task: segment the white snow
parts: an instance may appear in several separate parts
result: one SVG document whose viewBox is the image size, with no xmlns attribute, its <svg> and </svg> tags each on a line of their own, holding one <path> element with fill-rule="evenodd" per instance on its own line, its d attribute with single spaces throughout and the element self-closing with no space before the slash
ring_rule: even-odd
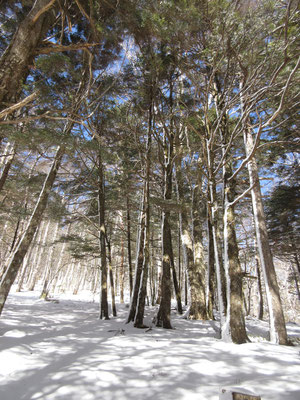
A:
<svg viewBox="0 0 300 400">
<path fill-rule="evenodd" d="M 217 340 L 218 322 L 189 321 L 173 315 L 174 331 L 152 327 L 150 331 L 136 329 L 124 323 L 128 309 L 123 305 L 118 307 L 118 317 L 107 321 L 98 320 L 98 304 L 89 296 L 60 296 L 59 303 L 47 302 L 38 299 L 38 292 L 23 292 L 10 294 L 0 320 L 0 400 L 99 400 L 155 400 L 214 400 L 225 399 L 231 388 L 241 392 L 250 392 L 261 396 L 263 400 L 300 400 L 300 346 L 280 346 L 266 342 L 268 323 L 247 318 L 247 327 L 252 343 L 237 345 Z M 300 343 L 300 326 L 288 323 L 288 333 L 294 341 Z M 148 311 L 148 322 L 155 313 L 153 309 Z"/>
</svg>

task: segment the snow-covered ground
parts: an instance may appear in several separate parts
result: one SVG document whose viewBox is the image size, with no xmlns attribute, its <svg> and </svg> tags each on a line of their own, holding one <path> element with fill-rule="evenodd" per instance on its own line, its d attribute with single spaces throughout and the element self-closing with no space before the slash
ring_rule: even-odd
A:
<svg viewBox="0 0 300 400">
<path fill-rule="evenodd" d="M 263 400 L 300 400 L 300 346 L 277 346 L 266 341 L 267 324 L 251 319 L 247 321 L 251 343 L 240 345 L 225 343 L 217 339 L 217 322 L 190 321 L 174 316 L 173 320 L 174 330 L 156 328 L 139 330 L 123 323 L 128 309 L 124 305 L 118 307 L 118 317 L 107 321 L 98 320 L 98 303 L 87 297 L 61 296 L 58 303 L 39 300 L 36 292 L 24 292 L 10 294 L 0 322 L 0 400 L 125 400 L 218 400 L 222 390 L 234 387 L 239 391 L 248 390 L 261 396 Z M 288 324 L 288 335 L 295 341 L 300 340 L 300 329 L 298 325 Z M 148 310 L 148 321 L 155 311 Z"/>
</svg>

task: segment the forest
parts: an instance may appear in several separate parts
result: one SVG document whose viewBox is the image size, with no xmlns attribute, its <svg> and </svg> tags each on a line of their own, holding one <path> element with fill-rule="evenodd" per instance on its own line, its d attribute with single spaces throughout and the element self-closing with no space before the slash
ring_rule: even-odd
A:
<svg viewBox="0 0 300 400">
<path fill-rule="evenodd" d="M 191 322 L 214 321 L 219 339 L 236 344 L 250 343 L 246 322 L 249 317 L 268 322 L 268 341 L 282 345 L 293 344 L 287 333 L 287 323 L 300 323 L 299 134 L 300 77 L 299 70 L 299 0 L 237 0 L 88 0 L 0 1 L 0 144 L 0 312 L 4 317 L 10 292 L 39 291 L 39 298 L 51 302 L 60 294 L 87 291 L 97 295 L 98 315 L 103 324 L 122 313 L 124 322 L 135 328 L 173 330 L 173 314 Z M 150 309 L 155 310 L 150 321 L 144 317 Z"/>
</svg>

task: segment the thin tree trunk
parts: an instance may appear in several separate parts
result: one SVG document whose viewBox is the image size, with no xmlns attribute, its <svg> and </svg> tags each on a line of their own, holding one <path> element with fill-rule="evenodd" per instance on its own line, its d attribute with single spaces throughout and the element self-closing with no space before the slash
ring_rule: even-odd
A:
<svg viewBox="0 0 300 400">
<path fill-rule="evenodd" d="M 130 212 L 129 197 L 127 194 L 126 198 L 127 218 L 127 242 L 128 262 L 129 278 L 130 296 L 132 295 L 133 285 L 133 276 L 132 265 L 131 246 L 131 219 Z"/>
<path fill-rule="evenodd" d="M 46 208 L 48 198 L 54 182 L 64 154 L 64 147 L 60 146 L 57 150 L 56 154 L 49 172 L 45 181 L 35 208 L 24 233 L 17 247 L 8 262 L 8 265 L 0 284 L 0 313 L 1 315 L 7 296 L 21 266 L 26 253 L 35 234 L 37 228 L 41 221 L 44 212 Z"/>
<path fill-rule="evenodd" d="M 211 213 L 211 209 L 208 213 L 207 218 L 208 245 L 208 268 L 207 291 L 207 309 L 208 317 L 213 320 L 214 320 L 213 308 L 214 306 L 215 282 L 215 268 L 214 261 L 215 257 L 214 253 L 213 238 L 212 227 L 210 217 Z M 210 205 L 207 206 L 210 207 Z"/>
<path fill-rule="evenodd" d="M 144 253 L 145 226 L 145 202 L 144 198 L 145 194 L 145 189 L 144 187 L 142 198 L 142 208 L 140 214 L 139 228 L 137 244 L 136 257 L 135 276 L 132 294 L 131 299 L 130 308 L 127 319 L 127 323 L 133 322 L 135 317 L 139 290 L 142 272 L 143 267 Z"/>
<path fill-rule="evenodd" d="M 108 238 L 106 238 L 107 242 L 108 250 L 108 254 L 109 272 L 110 284 L 111 292 L 112 304 L 112 308 L 113 316 L 116 317 L 117 315 L 115 297 L 115 288 L 113 274 L 112 264 L 111 245 L 109 240 L 108 242 Z"/>
<path fill-rule="evenodd" d="M 0 193 L 3 188 L 5 183 L 8 176 L 9 171 L 13 162 L 14 158 L 16 154 L 16 147 L 15 143 L 12 143 L 10 147 L 9 145 L 8 151 L 8 155 L 5 158 L 5 163 L 3 169 L 1 173 L 0 180 Z"/>
<path fill-rule="evenodd" d="M 257 251 L 255 256 L 256 268 L 257 281 L 258 289 L 258 318 L 259 320 L 263 320 L 264 309 L 263 302 L 262 284 L 261 279 L 260 263 L 258 253 L 257 255 Z"/>
<path fill-rule="evenodd" d="M 218 222 L 218 207 L 216 195 L 216 189 L 215 178 L 213 174 L 213 160 L 211 147 L 210 140 L 206 137 L 206 148 L 208 163 L 209 185 L 208 192 L 209 190 L 209 197 L 211 205 L 211 217 L 210 215 L 212 232 L 215 263 L 215 267 L 217 282 L 218 306 L 219 311 L 220 315 L 220 324 L 221 328 L 225 323 L 226 317 L 226 283 L 223 278 L 223 266 L 221 253 L 220 248 L 220 238 Z"/>
</svg>

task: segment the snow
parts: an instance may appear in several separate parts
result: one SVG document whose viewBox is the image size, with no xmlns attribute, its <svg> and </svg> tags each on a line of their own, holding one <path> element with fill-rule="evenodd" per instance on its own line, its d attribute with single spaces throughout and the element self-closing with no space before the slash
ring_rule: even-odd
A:
<svg viewBox="0 0 300 400">
<path fill-rule="evenodd" d="M 231 389 L 260 395 L 263 400 L 300 400 L 300 346 L 279 346 L 266 341 L 268 324 L 251 318 L 247 318 L 247 327 L 252 343 L 236 345 L 218 340 L 218 323 L 210 321 L 189 321 L 172 314 L 174 330 L 155 328 L 138 330 L 124 323 L 128 308 L 124 305 L 118 305 L 118 317 L 106 321 L 98 320 L 98 303 L 87 292 L 79 296 L 60 296 L 58 303 L 39 300 L 37 292 L 22 292 L 9 295 L 6 306 L 0 319 L 0 400 L 96 400 L 140 400 L 211 400 L 226 399 Z M 294 341 L 300 343 L 300 326 L 288 323 L 288 333 Z M 155 313 L 155 309 L 148 309 L 146 321 L 150 322 Z"/>
</svg>

